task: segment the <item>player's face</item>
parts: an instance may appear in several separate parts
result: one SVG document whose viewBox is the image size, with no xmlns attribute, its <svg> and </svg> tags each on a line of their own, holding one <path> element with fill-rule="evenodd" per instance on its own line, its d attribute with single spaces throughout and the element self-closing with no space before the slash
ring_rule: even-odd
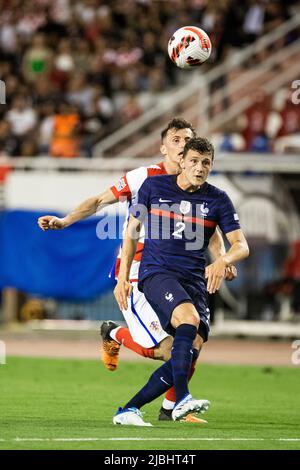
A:
<svg viewBox="0 0 300 470">
<path fill-rule="evenodd" d="M 213 163 L 211 154 L 203 154 L 191 149 L 190 148 L 184 158 L 181 159 L 181 163 L 182 173 L 187 183 L 189 183 L 191 187 L 200 187 L 206 180 L 212 168 Z"/>
<path fill-rule="evenodd" d="M 187 128 L 183 129 L 172 129 L 168 130 L 167 134 L 165 137 L 160 149 L 162 154 L 170 161 L 179 165 L 180 161 L 182 157 L 184 147 L 187 141 L 193 137 L 193 133 L 191 129 Z"/>
</svg>

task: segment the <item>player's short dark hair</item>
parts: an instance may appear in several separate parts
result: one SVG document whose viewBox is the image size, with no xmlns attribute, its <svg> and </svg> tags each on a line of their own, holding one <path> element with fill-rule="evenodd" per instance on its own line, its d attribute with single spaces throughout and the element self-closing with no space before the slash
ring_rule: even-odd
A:
<svg viewBox="0 0 300 470">
<path fill-rule="evenodd" d="M 189 150 L 194 150 L 202 154 L 210 154 L 212 158 L 213 161 L 214 159 L 214 147 L 210 141 L 208 139 L 200 137 L 194 137 L 192 138 L 186 142 L 183 152 L 183 156 L 184 158 Z"/>
<path fill-rule="evenodd" d="M 193 137 L 196 137 L 196 132 L 192 124 L 184 119 L 182 118 L 173 118 L 163 130 L 162 129 L 161 136 L 161 140 L 163 141 L 166 136 L 168 131 L 171 129 L 177 129 L 175 130 L 184 129 L 191 129 L 192 133 L 193 133 Z"/>
</svg>

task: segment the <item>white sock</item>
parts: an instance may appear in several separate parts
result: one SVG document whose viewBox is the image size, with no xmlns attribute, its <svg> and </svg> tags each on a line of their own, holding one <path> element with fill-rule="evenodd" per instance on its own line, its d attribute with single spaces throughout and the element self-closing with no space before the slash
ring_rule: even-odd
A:
<svg viewBox="0 0 300 470">
<path fill-rule="evenodd" d="M 169 400 L 165 398 L 163 401 L 162 406 L 164 409 L 169 410 L 173 410 L 174 406 L 175 406 L 175 402 Z"/>
<path fill-rule="evenodd" d="M 117 327 L 112 330 L 111 329 L 110 336 L 111 338 L 119 344 L 122 344 L 116 339 L 116 335 L 117 331 L 122 327 L 120 326 Z"/>
</svg>

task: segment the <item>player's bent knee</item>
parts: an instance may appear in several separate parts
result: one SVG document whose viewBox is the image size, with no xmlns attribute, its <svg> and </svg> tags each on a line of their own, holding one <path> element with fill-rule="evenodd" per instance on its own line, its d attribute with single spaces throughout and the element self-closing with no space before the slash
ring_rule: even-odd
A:
<svg viewBox="0 0 300 470">
<path fill-rule="evenodd" d="M 189 303 L 183 303 L 185 304 L 181 304 L 174 309 L 172 316 L 172 326 L 175 328 L 183 324 L 189 324 L 194 326 L 198 328 L 199 326 L 200 320 L 199 315 L 193 304 Z"/>
<path fill-rule="evenodd" d="M 181 325 L 185 324 L 192 325 L 198 328 L 200 321 L 200 319 L 197 311 L 193 305 L 192 306 L 193 308 L 180 309 L 178 308 L 183 306 L 181 305 L 174 310 L 172 317 L 172 327 L 177 328 Z M 187 305 L 189 304 L 184 304 Z"/>
<path fill-rule="evenodd" d="M 188 318 L 187 317 L 183 323 L 185 323 L 195 326 L 197 328 L 198 328 L 200 323 L 199 316 L 197 315 L 190 315 Z"/>
</svg>

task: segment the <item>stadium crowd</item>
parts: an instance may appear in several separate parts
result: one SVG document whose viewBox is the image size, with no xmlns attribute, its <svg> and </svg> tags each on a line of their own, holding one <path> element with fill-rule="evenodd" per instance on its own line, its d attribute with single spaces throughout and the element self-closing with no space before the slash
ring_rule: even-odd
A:
<svg viewBox="0 0 300 470">
<path fill-rule="evenodd" d="M 251 0 L 242 3 L 237 0 L 224 0 L 217 2 L 213 0 L 116 0 L 112 1 L 96 0 L 0 0 L 0 77 L 6 84 L 6 106 L 0 106 L 0 155 L 11 156 L 28 156 L 45 155 L 71 157 L 82 155 L 90 157 L 93 145 L 102 138 L 126 123 L 138 117 L 151 102 L 151 96 L 176 85 L 178 78 L 178 71 L 167 57 L 166 46 L 169 36 L 180 26 L 190 23 L 203 27 L 210 35 L 214 45 L 213 64 L 221 61 L 232 48 L 243 47 L 286 20 L 295 1 Z M 246 116 L 248 120 L 241 134 L 244 141 L 243 149 L 267 151 L 270 147 L 267 127 L 268 115 L 273 112 L 271 103 L 265 101 L 260 120 L 260 137 L 254 142 L 249 138 L 250 124 L 255 113 L 249 110 Z M 220 146 L 227 150 L 235 150 L 232 138 L 225 134 Z M 284 132 L 279 122 L 276 133 Z M 285 103 L 278 114 L 286 112 Z M 298 114 L 296 126 L 299 130 L 299 110 Z"/>
</svg>

